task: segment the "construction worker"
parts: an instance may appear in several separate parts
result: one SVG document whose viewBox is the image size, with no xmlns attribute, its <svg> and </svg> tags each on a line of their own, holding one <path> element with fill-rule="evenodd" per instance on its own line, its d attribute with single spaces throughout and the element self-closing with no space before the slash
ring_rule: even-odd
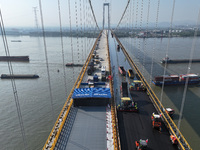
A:
<svg viewBox="0 0 200 150">
<path fill-rule="evenodd" d="M 173 144 L 178 144 L 178 142 L 175 136 L 173 134 L 172 136 L 171 134 L 170 139 L 172 143 Z"/>
<path fill-rule="evenodd" d="M 135 101 L 135 107 L 137 110 L 137 103 Z"/>
</svg>

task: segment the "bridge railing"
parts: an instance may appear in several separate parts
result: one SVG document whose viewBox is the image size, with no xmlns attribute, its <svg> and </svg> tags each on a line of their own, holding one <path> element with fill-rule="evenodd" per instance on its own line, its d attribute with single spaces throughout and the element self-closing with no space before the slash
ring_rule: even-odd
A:
<svg viewBox="0 0 200 150">
<path fill-rule="evenodd" d="M 137 73 L 143 84 L 146 88 L 151 100 L 153 103 L 159 114 L 160 113 L 162 116 L 162 118 L 164 122 L 169 130 L 170 134 L 174 135 L 177 138 L 179 146 L 182 150 L 192 150 L 190 146 L 174 122 L 166 111 L 164 107 L 161 103 L 159 99 L 158 99 L 156 95 L 153 91 L 148 83 L 145 79 L 144 77 L 141 73 L 136 65 L 131 58 L 122 44 L 114 33 L 114 32 L 111 31 L 112 33 L 115 37 L 122 50 L 124 54 L 128 60 L 130 64 Z"/>
<path fill-rule="evenodd" d="M 72 95 L 75 88 L 78 88 L 80 85 L 84 75 L 87 69 L 89 63 L 92 57 L 93 52 L 96 47 L 98 40 L 100 37 L 102 33 L 102 31 L 101 31 L 98 36 L 94 44 L 92 49 L 89 54 L 83 67 L 69 95 L 61 111 L 49 136 L 43 148 L 43 150 L 53 150 L 55 147 L 58 139 L 63 127 L 70 110 L 73 103 Z"/>
<path fill-rule="evenodd" d="M 110 80 L 109 85 L 110 83 L 111 96 L 112 94 L 111 103 L 111 110 L 112 120 L 113 136 L 113 140 L 114 150 L 121 150 L 121 147 L 119 133 L 118 122 L 117 115 L 116 106 L 114 98 L 113 85 L 113 80 Z M 108 34 L 105 35 L 107 35 L 106 40 L 107 38 L 107 48 L 108 54 L 109 70 L 109 75 L 112 75 L 111 65 L 110 58 L 109 46 L 108 43 L 109 43 L 108 40 Z"/>
</svg>

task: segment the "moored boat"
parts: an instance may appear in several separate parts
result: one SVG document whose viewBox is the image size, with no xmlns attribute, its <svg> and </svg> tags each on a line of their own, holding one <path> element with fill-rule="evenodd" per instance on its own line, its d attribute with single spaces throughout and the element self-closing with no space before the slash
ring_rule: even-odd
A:
<svg viewBox="0 0 200 150">
<path fill-rule="evenodd" d="M 0 61 L 29 61 L 29 56 L 0 56 Z"/>
<path fill-rule="evenodd" d="M 35 74 L 31 75 L 33 74 L 28 74 L 24 75 L 20 74 L 15 74 L 11 75 L 7 74 L 2 74 L 1 77 L 1 79 L 13 79 L 11 78 L 18 79 L 25 79 L 30 78 L 28 79 L 35 78 L 39 78 L 39 76 Z"/>
<path fill-rule="evenodd" d="M 159 86 L 163 84 L 164 83 L 166 85 L 182 85 L 186 83 L 188 77 L 188 84 L 196 84 L 200 83 L 199 75 L 195 74 L 182 74 L 180 75 L 166 75 L 158 76 L 154 77 L 154 80 L 152 81 L 155 85 Z"/>
</svg>

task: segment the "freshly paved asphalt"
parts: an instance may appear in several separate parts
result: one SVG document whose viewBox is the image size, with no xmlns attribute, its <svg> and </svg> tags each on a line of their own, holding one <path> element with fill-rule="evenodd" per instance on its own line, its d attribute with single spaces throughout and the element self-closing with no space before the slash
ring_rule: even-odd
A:
<svg viewBox="0 0 200 150">
<path fill-rule="evenodd" d="M 158 129 L 153 129 L 152 127 L 151 118 L 151 114 L 156 111 L 152 103 L 145 92 L 139 91 L 133 91 L 132 90 L 131 95 L 134 101 L 138 102 L 139 113 L 122 112 L 118 112 L 119 131 L 120 137 L 121 146 L 122 150 L 131 150 L 135 149 L 135 141 L 141 139 L 148 139 L 148 150 L 178 150 L 177 146 L 172 145 L 170 139 L 170 135 L 167 129 L 164 124 L 163 122 L 162 125 L 162 130 L 160 133 Z"/>
</svg>

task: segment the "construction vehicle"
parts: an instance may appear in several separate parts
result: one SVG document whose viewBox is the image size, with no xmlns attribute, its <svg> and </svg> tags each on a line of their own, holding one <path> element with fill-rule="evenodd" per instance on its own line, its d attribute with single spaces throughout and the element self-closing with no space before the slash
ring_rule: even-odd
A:
<svg viewBox="0 0 200 150">
<path fill-rule="evenodd" d="M 122 82 L 122 84 L 120 88 L 121 94 L 121 106 L 120 103 L 117 107 L 117 110 L 120 111 L 136 112 L 138 112 L 138 110 L 137 103 L 132 101 L 130 97 L 129 98 L 128 93 L 127 82 Z"/>
<path fill-rule="evenodd" d="M 146 88 L 145 87 L 140 80 L 134 80 L 132 81 L 134 82 L 130 83 L 129 90 L 132 91 L 146 91 Z"/>
<path fill-rule="evenodd" d="M 137 150 L 146 150 L 147 149 L 148 139 L 144 140 L 140 139 L 139 141 L 135 141 L 136 147 Z"/>
<path fill-rule="evenodd" d="M 157 114 L 156 115 L 153 111 L 151 118 L 152 122 L 152 127 L 155 128 L 159 128 L 161 131 L 161 123 L 162 119 L 161 121 L 161 115 Z"/>
<path fill-rule="evenodd" d="M 173 145 L 177 145 L 178 144 L 178 140 L 177 139 L 174 135 L 170 135 L 170 139 Z"/>
<path fill-rule="evenodd" d="M 128 77 L 132 79 L 134 78 L 134 73 L 132 69 L 128 69 L 127 74 L 128 72 Z"/>
<path fill-rule="evenodd" d="M 175 110 L 170 108 L 166 108 L 166 112 L 168 113 L 170 117 L 174 117 L 173 116 L 175 112 Z"/>
</svg>

